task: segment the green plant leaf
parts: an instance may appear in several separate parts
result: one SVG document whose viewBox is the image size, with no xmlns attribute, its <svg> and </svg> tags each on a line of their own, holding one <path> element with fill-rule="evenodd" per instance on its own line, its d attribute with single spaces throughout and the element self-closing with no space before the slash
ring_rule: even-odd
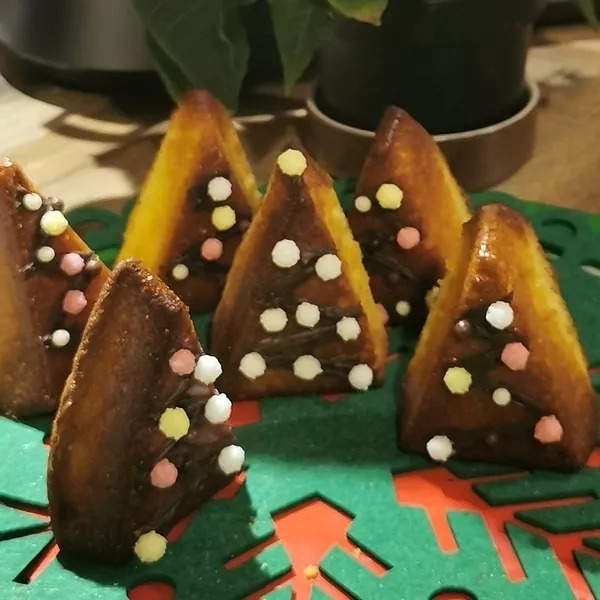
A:
<svg viewBox="0 0 600 600">
<path fill-rule="evenodd" d="M 169 91 L 176 95 L 184 78 L 188 80 L 191 87 L 207 89 L 232 109 L 236 108 L 240 89 L 247 69 L 249 49 L 245 31 L 240 21 L 238 7 L 253 0 L 134 0 L 135 5 L 148 30 L 163 54 L 155 54 L 162 74 L 168 83 Z M 180 74 L 173 77 L 173 65 L 178 67 Z"/>
<path fill-rule="evenodd" d="M 284 83 L 287 92 L 297 80 L 298 80 L 311 61 L 316 51 L 321 45 L 329 29 L 331 18 L 329 7 L 323 0 L 269 0 L 270 9 L 276 38 L 284 73 Z"/>
<path fill-rule="evenodd" d="M 573 0 L 580 9 L 582 13 L 590 24 L 598 28 L 599 24 L 598 18 L 596 13 L 595 4 L 594 0 Z"/>
<path fill-rule="evenodd" d="M 328 0 L 332 7 L 346 17 L 377 25 L 381 24 L 381 17 L 387 6 L 389 0 Z"/>
<path fill-rule="evenodd" d="M 190 81 L 185 74 L 149 33 L 147 36 L 147 42 L 153 57 L 156 69 L 168 92 L 175 101 L 184 93 L 193 87 Z"/>
</svg>

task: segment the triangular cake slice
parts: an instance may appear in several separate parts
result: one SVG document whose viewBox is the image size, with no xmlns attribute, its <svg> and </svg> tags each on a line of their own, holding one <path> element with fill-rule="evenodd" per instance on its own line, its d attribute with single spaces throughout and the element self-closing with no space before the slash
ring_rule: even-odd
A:
<svg viewBox="0 0 600 600">
<path fill-rule="evenodd" d="M 576 330 L 560 294 L 555 277 L 532 228 L 522 216 L 503 205 L 493 204 L 479 209 L 471 221 L 465 225 L 460 245 L 450 262 L 436 302 L 430 314 L 405 377 L 402 410 L 399 422 L 401 446 L 407 450 L 430 454 L 432 458 L 444 461 L 452 454 L 459 458 L 515 464 L 530 468 L 568 470 L 583 466 L 595 443 L 597 418 L 595 399 L 588 374 L 586 360 L 577 338 Z"/>
<path fill-rule="evenodd" d="M 89 314 L 108 272 L 105 267 L 68 225 L 61 202 L 54 198 L 43 198 L 18 167 L 5 158 L 0 165 L 0 305 L 2 309 L 0 320 L 0 413 L 10 417 L 21 417 L 50 412 L 55 409 L 72 364 L 73 356 Z"/>
<path fill-rule="evenodd" d="M 383 380 L 387 341 L 381 317 L 370 291 L 367 273 L 362 265 L 359 246 L 354 240 L 329 178 L 307 155 L 298 150 L 289 149 L 279 156 L 261 209 L 251 225 L 234 260 L 221 301 L 215 314 L 211 348 L 223 363 L 226 385 L 232 399 L 269 395 L 342 392 L 353 389 L 365 390 Z"/>
<path fill-rule="evenodd" d="M 217 392 L 212 384 L 221 373 L 220 364 L 214 357 L 204 354 L 196 337 L 187 308 L 160 280 L 141 267 L 137 261 L 129 260 L 119 264 L 105 287 L 91 316 L 61 401 L 52 432 L 48 482 L 52 527 L 61 551 L 101 562 L 122 562 L 134 553 L 144 562 L 159 560 L 166 548 L 166 535 L 175 523 L 208 498 L 242 468 L 244 451 L 236 445 L 228 421 L 232 405 L 225 395 Z"/>
<path fill-rule="evenodd" d="M 404 322 L 421 325 L 427 312 L 426 295 L 430 290 L 437 291 L 436 284 L 444 273 L 445 261 L 459 240 L 462 225 L 470 216 L 465 196 L 452 175 L 444 157 L 431 136 L 405 112 L 393 106 L 387 109 L 378 128 L 358 181 L 354 202 L 347 216 L 355 237 L 361 246 L 375 300 L 385 308 L 392 322 Z"/>
<path fill-rule="evenodd" d="M 151 272 L 160 276 L 192 310 L 212 310 L 217 304 L 234 255 L 260 198 L 252 172 L 232 121 L 223 105 L 206 91 L 193 91 L 186 94 L 172 116 L 164 139 L 129 220 L 118 260 L 132 257 L 140 259 Z"/>
</svg>

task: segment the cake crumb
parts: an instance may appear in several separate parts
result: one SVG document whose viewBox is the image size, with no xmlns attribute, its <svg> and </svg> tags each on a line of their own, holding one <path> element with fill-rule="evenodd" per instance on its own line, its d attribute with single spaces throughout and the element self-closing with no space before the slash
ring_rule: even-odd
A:
<svg viewBox="0 0 600 600">
<path fill-rule="evenodd" d="M 304 569 L 304 575 L 307 580 L 313 580 L 317 578 L 319 574 L 319 568 L 313 565 L 310 565 Z"/>
<path fill-rule="evenodd" d="M 358 557 L 359 556 L 363 553 L 362 552 L 360 548 L 356 548 L 353 553 L 354 553 L 354 555 Z"/>
</svg>

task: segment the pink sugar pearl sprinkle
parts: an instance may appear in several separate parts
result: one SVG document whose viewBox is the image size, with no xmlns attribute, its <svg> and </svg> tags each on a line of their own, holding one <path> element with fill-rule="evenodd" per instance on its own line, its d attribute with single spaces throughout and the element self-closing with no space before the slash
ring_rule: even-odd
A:
<svg viewBox="0 0 600 600">
<path fill-rule="evenodd" d="M 196 359 L 194 354 L 190 351 L 186 349 L 180 349 L 173 354 L 169 360 L 169 364 L 173 372 L 178 375 L 187 375 L 192 373 L 196 366 Z"/>
<path fill-rule="evenodd" d="M 61 270 L 67 275 L 72 276 L 79 274 L 84 269 L 85 263 L 84 259 L 77 253 L 69 253 L 64 255 L 61 261 L 60 266 Z"/>
<path fill-rule="evenodd" d="M 542 417 L 536 424 L 534 434 L 534 438 L 542 444 L 548 444 L 560 442 L 563 436 L 563 428 L 558 418 L 554 415 Z"/>
<path fill-rule="evenodd" d="M 84 310 L 88 303 L 84 293 L 79 290 L 70 290 L 65 295 L 63 301 L 62 308 L 65 313 L 73 315 L 80 314 Z"/>
<path fill-rule="evenodd" d="M 206 260 L 213 261 L 218 260 L 222 256 L 223 252 L 223 244 L 219 239 L 215 238 L 207 238 L 203 243 L 201 247 L 201 253 L 202 257 Z"/>
<path fill-rule="evenodd" d="M 167 488 L 172 486 L 176 482 L 178 475 L 178 471 L 175 465 L 165 458 L 155 464 L 150 474 L 150 479 L 153 486 L 159 488 Z"/>
<path fill-rule="evenodd" d="M 400 247 L 407 250 L 413 248 L 419 244 L 421 237 L 419 232 L 416 228 L 410 227 L 403 227 L 398 231 L 397 236 L 397 242 Z"/>
<path fill-rule="evenodd" d="M 520 342 L 515 342 L 506 344 L 501 355 L 501 361 L 510 369 L 516 371 L 525 369 L 528 361 L 529 355 L 530 354 L 527 348 Z"/>
</svg>

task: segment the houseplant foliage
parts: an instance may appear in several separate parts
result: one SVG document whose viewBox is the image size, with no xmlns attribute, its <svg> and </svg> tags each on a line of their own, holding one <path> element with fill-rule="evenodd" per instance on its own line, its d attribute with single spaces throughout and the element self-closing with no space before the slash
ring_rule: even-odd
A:
<svg viewBox="0 0 600 600">
<path fill-rule="evenodd" d="M 240 17 L 240 9 L 259 0 L 132 0 L 148 30 L 149 44 L 154 55 L 158 71 L 171 95 L 176 99 L 188 88 L 207 88 L 232 109 L 236 109 L 239 93 L 247 70 L 249 55 L 248 38 Z M 303 73 L 328 33 L 334 13 L 376 26 L 380 24 L 389 0 L 267 0 L 283 70 L 285 88 L 289 89 Z M 593 0 L 573 0 L 590 22 L 597 25 Z"/>
</svg>

